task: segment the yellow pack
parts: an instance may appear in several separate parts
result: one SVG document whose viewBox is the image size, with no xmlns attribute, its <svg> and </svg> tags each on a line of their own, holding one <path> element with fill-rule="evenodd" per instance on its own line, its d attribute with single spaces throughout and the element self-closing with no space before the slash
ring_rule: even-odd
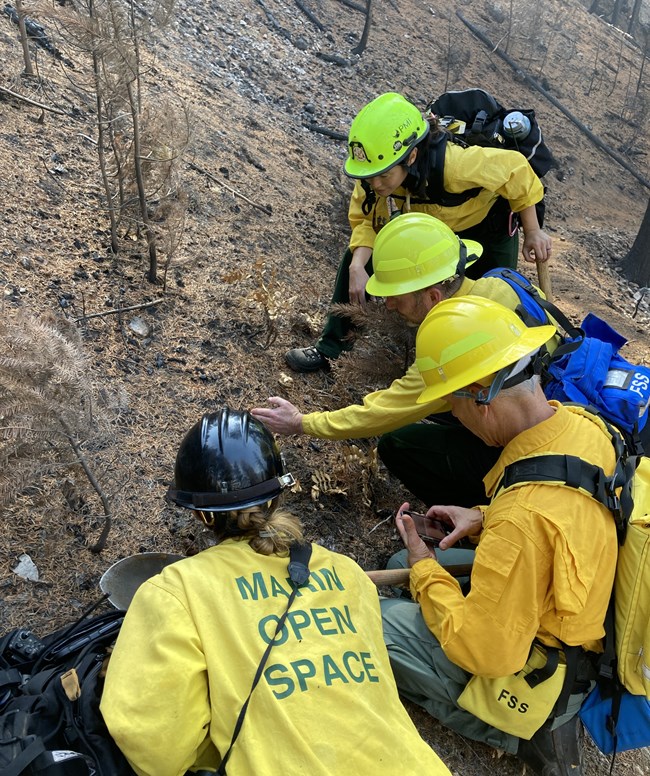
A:
<svg viewBox="0 0 650 776">
<path fill-rule="evenodd" d="M 575 456 L 547 454 L 529 456 L 507 466 L 495 493 L 534 482 L 548 482 L 578 489 L 605 505 L 611 511 L 616 522 L 619 544 L 617 567 L 613 593 L 614 605 L 614 640 L 606 619 L 605 651 L 614 651 L 620 683 L 632 694 L 645 696 L 650 701 L 650 460 L 647 456 L 630 454 L 621 434 L 601 417 L 585 408 L 572 406 L 573 410 L 589 417 L 610 434 L 617 456 L 616 470 L 611 477 L 606 476 L 602 469 Z"/>
<path fill-rule="evenodd" d="M 524 669 L 515 674 L 497 678 L 490 678 L 476 675 L 472 677 L 458 699 L 458 705 L 486 723 L 509 734 L 529 740 L 550 716 L 562 690 L 566 674 L 566 662 L 561 650 L 544 646 L 535 641 Z"/>
<path fill-rule="evenodd" d="M 634 505 L 628 523 L 624 541 L 619 550 L 615 584 L 615 617 L 616 651 L 618 659 L 618 671 L 620 682 L 634 695 L 644 695 L 650 700 L 650 458 L 643 456 L 639 460 L 631 485 L 631 495 Z"/>
</svg>

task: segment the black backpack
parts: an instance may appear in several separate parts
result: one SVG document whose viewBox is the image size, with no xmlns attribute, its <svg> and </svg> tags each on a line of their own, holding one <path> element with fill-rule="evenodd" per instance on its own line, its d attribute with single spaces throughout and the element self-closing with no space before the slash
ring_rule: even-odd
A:
<svg viewBox="0 0 650 776">
<path fill-rule="evenodd" d="M 446 207 L 456 207 L 481 192 L 479 187 L 458 193 L 451 193 L 444 190 L 443 174 L 446 143 L 450 141 L 466 146 L 476 145 L 518 151 L 524 155 L 540 179 L 557 164 L 544 139 L 533 109 L 506 109 L 489 93 L 479 87 L 465 90 L 445 92 L 426 106 L 425 114 L 435 114 L 446 131 L 441 133 L 435 146 L 435 159 L 432 159 L 428 177 L 427 200 Z M 521 113 L 530 124 L 530 130 L 524 138 L 511 137 L 504 130 L 503 119 L 515 110 Z M 543 201 L 537 205 L 538 220 L 543 224 L 544 209 Z"/>
<path fill-rule="evenodd" d="M 109 734 L 99 710 L 106 661 L 124 619 L 124 612 L 116 610 L 89 617 L 92 606 L 78 621 L 40 639 L 27 629 L 13 630 L 0 639 L 0 776 L 133 776 L 133 771 Z"/>
</svg>

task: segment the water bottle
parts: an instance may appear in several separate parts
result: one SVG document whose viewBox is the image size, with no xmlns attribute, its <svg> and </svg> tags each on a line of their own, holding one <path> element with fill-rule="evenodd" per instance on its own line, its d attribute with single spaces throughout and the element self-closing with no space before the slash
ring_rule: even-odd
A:
<svg viewBox="0 0 650 776">
<path fill-rule="evenodd" d="M 503 120 L 503 131 L 508 137 L 518 141 L 522 141 L 527 137 L 531 130 L 531 124 L 529 118 L 519 111 L 514 111 L 507 114 Z"/>
</svg>

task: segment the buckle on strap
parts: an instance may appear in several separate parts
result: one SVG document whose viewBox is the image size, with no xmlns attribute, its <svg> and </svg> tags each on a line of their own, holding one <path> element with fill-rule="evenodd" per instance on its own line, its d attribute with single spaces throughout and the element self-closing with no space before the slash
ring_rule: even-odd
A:
<svg viewBox="0 0 650 776">
<path fill-rule="evenodd" d="M 287 473 L 277 478 L 278 482 L 283 489 L 295 485 L 296 481 L 292 473 Z"/>
</svg>

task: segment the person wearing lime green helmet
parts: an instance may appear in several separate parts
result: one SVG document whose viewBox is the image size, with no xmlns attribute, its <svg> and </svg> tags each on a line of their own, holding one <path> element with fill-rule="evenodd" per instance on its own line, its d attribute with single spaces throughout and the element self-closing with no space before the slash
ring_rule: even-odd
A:
<svg viewBox="0 0 650 776">
<path fill-rule="evenodd" d="M 445 192 L 432 191 L 437 141 L 442 132 L 436 117 L 424 117 L 419 109 L 400 94 L 389 91 L 368 103 L 353 120 L 349 134 L 345 173 L 356 181 L 349 208 L 349 220 L 352 232 L 348 248 L 339 267 L 331 303 L 365 304 L 367 297 L 365 285 L 373 269 L 373 247 L 378 233 L 397 213 L 424 212 L 439 218 L 464 239 L 476 240 L 483 245 L 483 254 L 467 274 L 475 279 L 496 266 L 516 267 L 519 243 L 515 213 L 522 226 L 524 235 L 522 254 L 527 261 L 548 260 L 551 250 L 551 241 L 538 222 L 535 205 L 543 199 L 544 187 L 521 152 L 475 146 L 465 148 L 452 142 L 445 145 L 443 176 Z M 330 314 L 319 338 L 314 346 L 293 348 L 285 354 L 285 360 L 294 371 L 309 372 L 328 368 L 331 361 L 352 347 L 348 335 L 353 327 L 348 318 Z"/>
<path fill-rule="evenodd" d="M 504 468 L 513 462 L 550 452 L 584 459 L 612 476 L 616 463 L 614 448 L 602 422 L 581 407 L 563 405 L 545 398 L 536 370 L 537 353 L 554 330 L 552 326 L 526 327 L 516 313 L 491 300 L 474 296 L 443 300 L 429 314 L 417 332 L 415 361 L 424 381 L 419 403 L 447 408 L 474 435 L 502 452 L 484 479 L 487 498 L 472 508 L 461 508 L 454 501 L 431 506 L 426 515 L 446 523 L 448 533 L 436 549 L 421 540 L 405 502 L 397 511 L 396 524 L 406 548 L 389 566 L 407 561 L 412 602 L 401 597 L 381 600 L 384 636 L 400 693 L 457 733 L 516 755 L 538 776 L 580 776 L 582 755 L 581 726 L 576 715 L 588 691 L 593 673 L 590 656 L 601 651 L 605 617 L 615 575 L 617 555 L 616 526 L 609 509 L 575 489 L 537 482 L 503 485 Z M 446 551 L 463 538 L 476 544 L 468 592 L 439 563 Z M 567 683 L 549 681 L 560 664 L 567 664 Z M 537 669 L 540 681 L 521 681 L 533 666 Z"/>
<path fill-rule="evenodd" d="M 277 434 L 300 434 L 329 439 L 365 438 L 379 436 L 378 453 L 388 470 L 403 483 L 410 492 L 426 504 L 446 502 L 461 491 L 464 505 L 473 505 L 485 497 L 482 478 L 498 458 L 498 450 L 485 445 L 465 428 L 438 413 L 435 422 L 421 422 L 433 414 L 434 408 L 416 402 L 423 389 L 422 377 L 413 363 L 405 374 L 386 388 L 367 394 L 361 403 L 330 411 L 303 413 L 283 397 L 269 397 L 269 406 L 254 408 L 251 413 Z M 386 306 L 400 315 L 407 325 L 419 326 L 432 308 L 445 299 L 474 296 L 492 299 L 514 310 L 520 303 L 518 295 L 505 280 L 498 277 L 468 278 L 465 271 L 481 258 L 482 246 L 477 242 L 461 239 L 442 221 L 425 213 L 411 212 L 393 219 L 377 236 L 374 252 L 375 273 L 367 282 L 368 293 L 385 298 Z M 554 350 L 558 338 L 554 336 L 548 344 L 549 351 Z"/>
</svg>

